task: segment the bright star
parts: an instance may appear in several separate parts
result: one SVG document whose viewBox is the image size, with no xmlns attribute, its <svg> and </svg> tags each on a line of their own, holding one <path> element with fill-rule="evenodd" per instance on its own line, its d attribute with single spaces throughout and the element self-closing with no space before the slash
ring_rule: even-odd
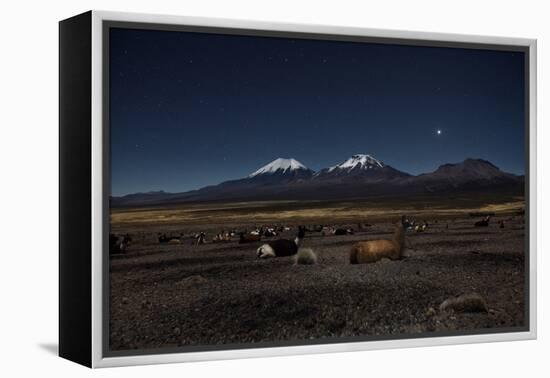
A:
<svg viewBox="0 0 550 378">
<path fill-rule="evenodd" d="M 437 135 L 441 135 L 442 131 L 439 129 L 436 131 Z"/>
</svg>

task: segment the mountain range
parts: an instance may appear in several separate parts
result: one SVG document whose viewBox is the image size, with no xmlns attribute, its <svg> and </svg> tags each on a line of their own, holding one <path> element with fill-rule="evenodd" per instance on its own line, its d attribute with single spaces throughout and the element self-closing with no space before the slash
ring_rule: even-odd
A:
<svg viewBox="0 0 550 378">
<path fill-rule="evenodd" d="M 243 178 L 228 181 L 196 190 L 180 193 L 169 193 L 162 191 L 131 194 L 119 197 L 111 197 L 111 207 L 158 205 L 176 203 L 236 200 L 242 201 L 257 200 L 331 200 L 357 198 L 367 198 L 371 196 L 391 195 L 402 196 L 420 193 L 447 193 L 477 190 L 512 190 L 521 193 L 524 183 L 524 177 L 504 172 L 488 161 L 480 159 L 467 159 L 459 163 L 442 165 L 433 172 L 417 175 L 412 175 L 387 165 L 368 154 L 356 154 L 334 166 L 325 168 L 315 172 L 294 158 L 278 158 Z"/>
</svg>

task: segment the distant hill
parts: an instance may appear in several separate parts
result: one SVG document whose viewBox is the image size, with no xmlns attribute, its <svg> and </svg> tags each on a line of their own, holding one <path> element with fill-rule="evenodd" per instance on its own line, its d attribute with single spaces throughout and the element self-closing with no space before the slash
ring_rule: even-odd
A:
<svg viewBox="0 0 550 378">
<path fill-rule="evenodd" d="M 480 159 L 467 159 L 461 163 L 451 164 L 445 164 L 441 166 L 435 171 L 431 173 L 419 175 L 407 181 L 412 185 L 418 186 L 426 191 L 435 192 L 447 190 L 484 188 L 493 187 L 501 187 L 512 186 L 524 183 L 524 177 L 504 172 L 488 161 Z"/>
<path fill-rule="evenodd" d="M 246 177 L 221 183 L 196 190 L 180 193 L 152 192 L 131 194 L 119 197 L 111 197 L 111 207 L 120 207 L 162 205 L 177 203 L 235 200 L 243 201 L 262 200 L 334 200 L 354 198 L 366 198 L 370 196 L 391 195 L 403 196 L 420 193 L 445 193 L 461 191 L 490 190 L 500 191 L 504 190 L 522 192 L 524 184 L 524 177 L 504 172 L 488 161 L 480 159 L 467 159 L 459 163 L 442 165 L 433 172 L 414 176 L 396 169 L 367 154 L 356 154 L 338 164 L 315 172 L 294 158 L 278 158 L 255 171 Z"/>
</svg>

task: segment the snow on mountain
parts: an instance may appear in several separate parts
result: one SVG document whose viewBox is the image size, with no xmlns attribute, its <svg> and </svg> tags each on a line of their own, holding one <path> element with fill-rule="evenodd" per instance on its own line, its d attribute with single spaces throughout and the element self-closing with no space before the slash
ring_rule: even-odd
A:
<svg viewBox="0 0 550 378">
<path fill-rule="evenodd" d="M 409 174 L 397 170 L 388 165 L 386 165 L 372 156 L 367 154 L 355 154 L 348 159 L 337 165 L 323 169 L 316 173 L 313 178 L 319 180 L 335 180 L 341 183 L 348 181 L 356 181 L 358 180 L 372 182 L 380 182 L 386 180 L 393 180 L 410 176 Z"/>
<path fill-rule="evenodd" d="M 413 176 L 387 165 L 367 154 L 356 154 L 338 165 L 323 169 L 314 175 L 312 171 L 295 159 L 277 159 L 255 171 L 247 177 L 223 182 L 196 190 L 182 193 L 166 193 L 162 192 L 138 193 L 120 197 L 110 197 L 110 206 L 149 206 L 153 204 L 166 204 L 184 202 L 224 200 L 297 200 L 327 199 L 334 200 L 350 198 L 365 198 L 376 195 L 409 196 L 413 193 L 454 193 L 461 190 L 471 191 L 475 190 L 492 191 L 499 190 L 522 194 L 524 190 L 524 176 L 518 176 L 502 171 L 491 163 L 480 159 L 468 159 L 459 163 L 442 165 L 433 172 Z"/>
<path fill-rule="evenodd" d="M 350 171 L 358 167 L 362 169 L 370 169 L 383 168 L 384 164 L 370 155 L 366 154 L 356 154 L 351 157 L 345 161 L 335 166 L 328 168 L 328 172 L 332 172 L 336 169 L 340 169 Z"/>
<path fill-rule="evenodd" d="M 260 175 L 266 174 L 279 173 L 285 173 L 294 171 L 299 170 L 309 170 L 307 167 L 298 161 L 292 158 L 288 159 L 284 158 L 278 158 L 247 176 L 250 178 Z"/>
</svg>

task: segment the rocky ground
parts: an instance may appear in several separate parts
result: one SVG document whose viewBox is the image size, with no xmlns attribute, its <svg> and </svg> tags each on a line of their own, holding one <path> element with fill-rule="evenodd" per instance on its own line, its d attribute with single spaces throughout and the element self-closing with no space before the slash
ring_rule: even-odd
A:
<svg viewBox="0 0 550 378">
<path fill-rule="evenodd" d="M 233 242 L 193 245 L 192 238 L 175 245 L 157 244 L 157 233 L 164 230 L 157 225 L 146 225 L 117 227 L 116 232 L 130 232 L 132 244 L 125 255 L 112 257 L 110 263 L 110 350 L 165 348 L 179 346 L 203 346 L 275 342 L 330 341 L 336 338 L 353 336 L 363 339 L 382 336 L 438 335 L 465 332 L 484 332 L 490 329 L 506 329 L 525 326 L 525 274 L 524 217 L 520 215 L 503 215 L 495 217 L 487 228 L 476 228 L 472 225 L 477 218 L 465 216 L 431 221 L 425 233 L 408 232 L 407 236 L 409 247 L 403 259 L 398 261 L 383 260 L 370 265 L 349 265 L 347 252 L 355 241 L 391 237 L 393 226 L 390 220 L 381 221 L 360 230 L 352 223 L 357 232 L 347 236 L 323 236 L 319 233 L 308 233 L 303 246 L 313 248 L 318 258 L 317 265 L 294 265 L 292 258 L 256 259 L 256 249 L 260 243 L 238 244 L 236 238 Z M 440 311 L 439 305 L 448 298 L 476 292 L 486 301 L 488 311 L 474 312 Z M 222 226 L 200 226 L 210 236 Z M 288 231 L 282 237 L 293 238 L 295 231 Z M 505 228 L 499 228 L 498 220 L 505 220 Z M 172 226 L 170 232 L 177 232 L 177 226 Z M 236 225 L 242 229 L 253 225 Z"/>
</svg>

